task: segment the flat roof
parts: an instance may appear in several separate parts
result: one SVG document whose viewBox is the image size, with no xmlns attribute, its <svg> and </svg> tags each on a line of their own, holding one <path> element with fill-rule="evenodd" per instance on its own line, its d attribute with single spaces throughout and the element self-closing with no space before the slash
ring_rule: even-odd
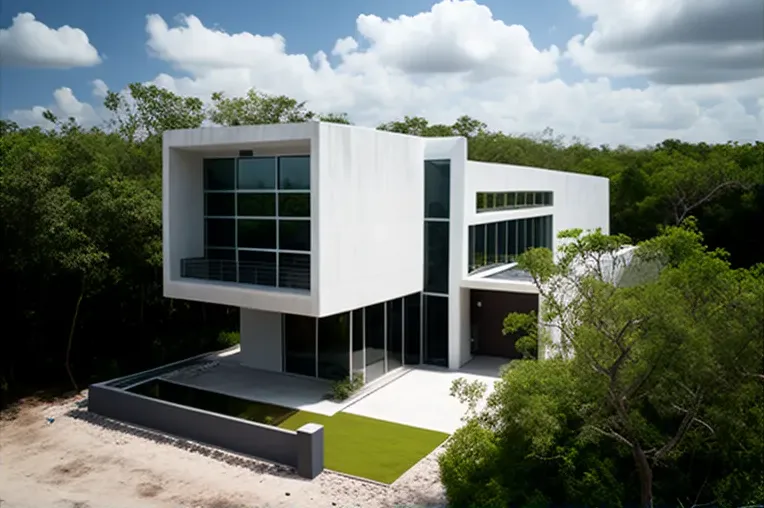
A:
<svg viewBox="0 0 764 508">
<path fill-rule="evenodd" d="M 530 273 L 525 270 L 523 270 L 516 266 L 513 266 L 504 270 L 490 274 L 486 278 L 499 280 L 518 281 L 533 282 L 533 278 Z"/>
</svg>

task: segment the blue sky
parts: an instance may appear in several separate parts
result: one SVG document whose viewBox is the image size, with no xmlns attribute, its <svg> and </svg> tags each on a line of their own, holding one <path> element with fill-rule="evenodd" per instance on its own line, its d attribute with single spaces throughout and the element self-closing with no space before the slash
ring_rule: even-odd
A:
<svg viewBox="0 0 764 508">
<path fill-rule="evenodd" d="M 430 8 L 434 2 L 427 0 L 329 0 L 325 2 L 306 0 L 271 1 L 267 0 L 161 0 L 106 1 L 102 0 L 3 0 L 0 15 L 0 27 L 7 28 L 19 12 L 31 12 L 38 20 L 52 28 L 68 25 L 85 30 L 91 42 L 105 58 L 102 64 L 93 67 L 69 69 L 30 69 L 6 68 L 0 75 L 1 105 L 2 117 L 15 109 L 24 109 L 50 102 L 52 90 L 64 86 L 71 88 L 78 98 L 89 98 L 93 80 L 102 79 L 113 89 L 119 89 L 131 82 L 152 80 L 158 73 L 172 71 L 168 64 L 150 56 L 146 48 L 146 15 L 153 13 L 161 15 L 171 27 L 179 14 L 196 15 L 207 26 L 217 26 L 230 33 L 247 32 L 268 35 L 279 33 L 287 39 L 287 52 L 313 54 L 320 49 L 329 53 L 338 38 L 355 34 L 355 21 L 359 14 L 375 14 L 383 18 L 417 14 Z M 586 31 L 592 20 L 583 20 L 566 0 L 540 0 L 517 2 L 502 0 L 485 0 L 480 2 L 491 8 L 495 18 L 527 27 L 536 47 L 563 46 L 572 35 Z M 572 76 L 578 75 L 574 69 L 568 67 L 567 72 Z"/>
<path fill-rule="evenodd" d="M 94 91 L 94 80 L 103 80 L 112 91 L 120 91 L 129 83 L 154 81 L 182 95 L 194 95 L 207 100 L 215 90 L 238 96 L 251 87 L 308 101 L 308 107 L 319 112 L 346 112 L 357 124 L 374 125 L 407 115 L 422 115 L 434 122 L 450 123 L 463 113 L 485 121 L 492 128 L 514 133 L 537 133 L 548 127 L 561 134 L 599 144 L 646 145 L 670 138 L 711 142 L 764 140 L 764 3 L 760 0 L 642 0 L 324 0 L 217 0 L 109 1 L 99 0 L 0 0 L 0 114 L 24 125 L 48 126 L 41 113 L 49 107 L 57 116 L 72 117 L 86 126 L 100 125 L 108 115 Z M 66 37 L 65 25 L 87 33 L 88 43 Z M 327 57 L 326 63 L 310 60 L 321 50 Z M 286 51 L 272 35 L 278 33 L 286 40 Z M 355 38 L 340 45 L 334 55 L 335 43 L 346 36 Z M 8 31 L 19 13 L 29 14 Z M 147 41 L 157 50 L 156 56 L 149 55 Z M 75 65 L 66 69 L 50 67 L 64 63 Z"/>
</svg>

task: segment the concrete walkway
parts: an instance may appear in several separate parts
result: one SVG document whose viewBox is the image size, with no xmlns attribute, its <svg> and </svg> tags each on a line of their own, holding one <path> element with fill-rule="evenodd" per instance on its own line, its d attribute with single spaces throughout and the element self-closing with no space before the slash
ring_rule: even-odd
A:
<svg viewBox="0 0 764 508">
<path fill-rule="evenodd" d="M 466 405 L 461 405 L 456 398 L 450 396 L 450 390 L 453 380 L 462 377 L 472 380 L 480 380 L 489 387 L 486 395 L 492 391 L 494 382 L 498 379 L 500 366 L 508 360 L 488 357 L 477 357 L 458 371 L 426 367 L 415 368 L 394 381 L 345 408 L 343 412 L 442 432 L 450 434 L 463 425 L 462 417 L 466 414 Z"/>
</svg>

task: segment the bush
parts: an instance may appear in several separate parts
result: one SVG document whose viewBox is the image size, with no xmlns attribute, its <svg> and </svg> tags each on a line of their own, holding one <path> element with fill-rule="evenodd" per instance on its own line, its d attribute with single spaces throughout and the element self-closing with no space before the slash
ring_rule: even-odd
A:
<svg viewBox="0 0 764 508">
<path fill-rule="evenodd" d="M 228 348 L 240 344 L 240 333 L 232 331 L 221 331 L 217 338 L 217 345 L 221 348 Z"/>
<path fill-rule="evenodd" d="M 331 391 L 331 398 L 336 401 L 342 401 L 347 399 L 362 388 L 364 383 L 362 376 L 357 374 L 351 379 L 349 376 L 332 384 Z"/>
<path fill-rule="evenodd" d="M 464 507 L 502 507 L 506 505 L 504 489 L 495 480 L 500 474 L 495 469 L 499 461 L 499 450 L 494 433 L 472 420 L 463 427 L 457 430 L 450 439 L 446 451 L 438 458 L 441 474 L 441 480 L 445 488 L 448 500 L 453 506 Z"/>
</svg>

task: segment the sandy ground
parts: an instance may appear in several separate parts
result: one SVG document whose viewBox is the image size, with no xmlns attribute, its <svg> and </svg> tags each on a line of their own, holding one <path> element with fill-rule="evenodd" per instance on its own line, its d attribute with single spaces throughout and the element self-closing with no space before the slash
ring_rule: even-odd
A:
<svg viewBox="0 0 764 508">
<path fill-rule="evenodd" d="M 436 457 L 440 450 L 436 450 L 389 487 L 353 479 L 331 472 L 325 472 L 313 481 L 302 480 L 286 468 L 187 442 L 96 416 L 77 406 L 87 396 L 84 392 L 76 397 L 54 403 L 24 403 L 13 416 L 7 412 L 0 416 L 0 508 L 101 508 L 196 507 L 203 508 L 286 507 L 362 507 L 445 506 L 443 490 L 438 478 Z"/>
</svg>

